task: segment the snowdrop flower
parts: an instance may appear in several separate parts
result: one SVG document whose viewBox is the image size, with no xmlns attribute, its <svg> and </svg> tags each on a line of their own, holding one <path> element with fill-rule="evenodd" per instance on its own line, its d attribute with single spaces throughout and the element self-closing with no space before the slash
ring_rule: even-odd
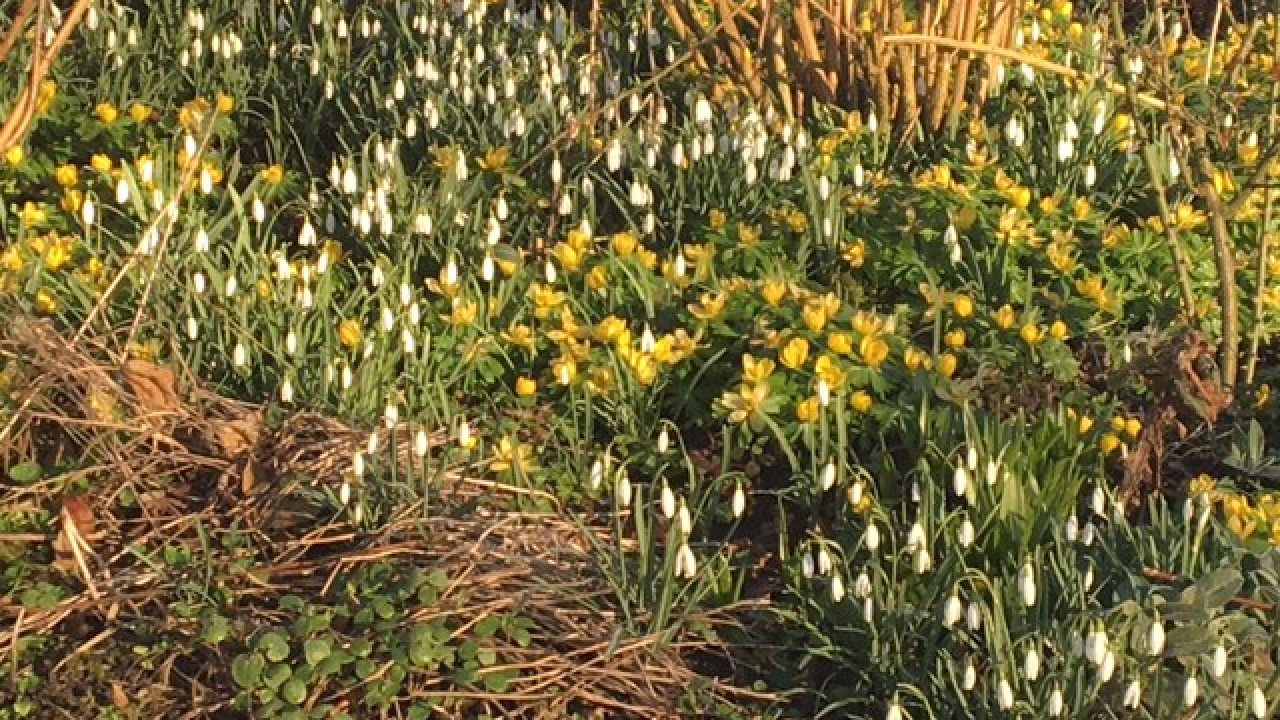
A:
<svg viewBox="0 0 1280 720">
<path fill-rule="evenodd" d="M 617 495 L 620 508 L 625 508 L 629 507 L 632 497 L 632 486 L 628 476 L 626 473 L 621 473 L 617 485 Z"/>
<path fill-rule="evenodd" d="M 1060 688 L 1055 687 L 1050 695 L 1047 707 L 1048 714 L 1052 717 L 1057 717 L 1062 714 L 1064 707 L 1063 696 Z"/>
<path fill-rule="evenodd" d="M 1081 532 L 1080 539 L 1081 543 L 1085 546 L 1091 546 L 1094 540 L 1096 533 L 1096 527 L 1092 521 L 1088 521 Z"/>
<path fill-rule="evenodd" d="M 968 481 L 969 479 L 968 472 L 963 465 L 957 465 L 954 470 L 953 477 L 953 490 L 956 496 L 961 497 L 965 497 L 968 487 Z"/>
<path fill-rule="evenodd" d="M 677 575 L 690 580 L 696 576 L 697 566 L 697 562 L 696 557 L 687 543 L 681 545 L 677 557 Z"/>
<path fill-rule="evenodd" d="M 827 575 L 831 573 L 832 569 L 832 560 L 830 554 L 824 545 L 819 550 L 817 554 L 817 570 L 820 575 Z"/>
<path fill-rule="evenodd" d="M 660 494 L 660 506 L 663 516 L 669 520 L 674 517 L 676 510 L 676 499 L 674 494 L 669 485 L 664 482 Z"/>
<path fill-rule="evenodd" d="M 1028 681 L 1034 681 L 1038 679 L 1041 664 L 1041 660 L 1038 651 L 1033 645 L 1028 651 L 1024 659 L 1024 675 Z"/>
<path fill-rule="evenodd" d="M 943 620 L 944 627 L 950 628 L 963 617 L 964 613 L 963 603 L 958 596 L 953 593 L 944 603 Z"/>
<path fill-rule="evenodd" d="M 915 573 L 922 575 L 929 572 L 932 567 L 932 559 L 930 554 L 927 549 L 922 547 L 915 555 L 914 564 Z"/>
<path fill-rule="evenodd" d="M 926 540 L 924 528 L 918 520 L 913 525 L 909 531 L 906 543 L 907 550 L 913 552 L 923 546 Z"/>
<path fill-rule="evenodd" d="M 1069 542 L 1075 542 L 1079 536 L 1079 523 L 1078 518 L 1074 513 L 1065 520 L 1064 529 L 1064 537 Z"/>
<path fill-rule="evenodd" d="M 1034 570 L 1028 557 L 1019 573 L 1018 580 L 1019 593 L 1024 606 L 1028 608 L 1034 606 L 1036 599 L 1037 591 L 1034 574 Z"/>
<path fill-rule="evenodd" d="M 1084 175 L 1084 184 L 1086 188 L 1092 188 L 1096 182 L 1097 178 L 1097 172 L 1096 167 L 1092 161 L 1086 167 Z"/>
<path fill-rule="evenodd" d="M 864 569 L 855 580 L 854 587 L 854 595 L 858 598 L 865 598 L 870 596 L 872 589 L 871 581 L 866 571 Z"/>
<path fill-rule="evenodd" d="M 1113 651 L 1107 650 L 1099 669 L 1099 682 L 1105 684 L 1111 679 L 1115 671 L 1116 661 Z"/>
<path fill-rule="evenodd" d="M 738 481 L 735 485 L 734 492 L 732 496 L 731 507 L 732 514 L 735 519 L 741 517 L 745 509 L 746 501 L 746 497 L 742 483 Z"/>
<path fill-rule="evenodd" d="M 900 704 L 896 697 L 891 703 L 886 713 L 885 720 L 902 720 L 903 714 Z"/>
<path fill-rule="evenodd" d="M 1269 717 L 1268 708 L 1269 704 L 1265 694 L 1260 686 L 1255 682 L 1251 692 L 1250 703 L 1252 715 L 1259 720 Z"/>
<path fill-rule="evenodd" d="M 660 454 L 664 454 L 669 450 L 670 444 L 670 437 L 668 429 L 664 424 L 658 435 L 656 445 L 657 452 Z"/>
<path fill-rule="evenodd" d="M 821 487 L 823 491 L 827 491 L 831 489 L 835 483 L 836 479 L 836 467 L 833 461 L 829 460 L 821 472 L 820 481 Z"/>
<path fill-rule="evenodd" d="M 963 520 L 958 531 L 958 541 L 963 548 L 967 548 L 971 546 L 975 540 L 975 529 L 970 519 L 966 516 Z"/>
<path fill-rule="evenodd" d="M 812 555 L 806 551 L 802 556 L 801 561 L 801 566 L 802 576 L 806 579 L 812 578 L 814 571 L 814 563 Z"/>
<path fill-rule="evenodd" d="M 1089 632 L 1085 639 L 1084 646 L 1085 656 L 1087 660 L 1096 666 L 1102 664 L 1108 652 L 1108 641 L 1106 632 L 1102 629 L 1095 628 Z"/>
<path fill-rule="evenodd" d="M 682 497 L 679 501 L 676 517 L 677 525 L 680 531 L 681 535 L 686 537 L 690 535 L 692 525 L 691 514 L 685 499 Z"/>
<path fill-rule="evenodd" d="M 986 466 L 986 481 L 988 486 L 993 486 L 997 481 L 999 473 L 999 466 L 996 460 L 989 460 Z"/>
<path fill-rule="evenodd" d="M 984 617 L 982 610 L 978 603 L 974 602 L 969 604 L 965 611 L 967 627 L 973 632 L 978 632 L 981 628 L 983 623 Z"/>
<path fill-rule="evenodd" d="M 976 686 L 977 676 L 976 669 L 971 659 L 967 659 L 962 678 L 962 685 L 965 690 L 971 690 Z"/>
<path fill-rule="evenodd" d="M 1141 688 L 1139 680 L 1135 679 L 1130 682 L 1125 691 L 1122 701 L 1122 705 L 1127 708 L 1136 709 L 1139 707 L 1141 700 Z"/>
<path fill-rule="evenodd" d="M 834 603 L 839 603 L 845 598 L 845 589 L 844 584 L 839 574 L 838 573 L 832 576 L 831 587 L 831 598 Z"/>
<path fill-rule="evenodd" d="M 1197 702 L 1199 689 L 1197 677 L 1193 674 L 1188 676 L 1183 689 L 1183 701 L 1185 706 L 1189 708 L 1193 706 Z"/>
<path fill-rule="evenodd" d="M 1002 710 L 1007 710 L 1012 707 L 1014 699 L 1012 689 L 1007 679 L 1001 677 L 998 687 L 998 701 L 999 705 Z"/>
<path fill-rule="evenodd" d="M 594 490 L 598 488 L 603 480 L 604 472 L 604 464 L 602 460 L 597 458 L 593 463 L 590 469 L 589 476 L 590 487 Z"/>
<path fill-rule="evenodd" d="M 1220 678 L 1226 672 L 1228 657 L 1225 648 L 1222 644 L 1218 644 L 1213 651 L 1211 667 L 1211 672 L 1214 678 Z"/>
<path fill-rule="evenodd" d="M 864 543 L 868 551 L 875 553 L 880 543 L 880 532 L 876 524 L 871 523 L 868 527 L 864 536 Z"/>
<path fill-rule="evenodd" d="M 1152 656 L 1157 656 L 1161 654 L 1163 650 L 1165 642 L 1165 629 L 1162 621 L 1157 614 L 1150 627 L 1147 638 L 1147 653 Z"/>
</svg>

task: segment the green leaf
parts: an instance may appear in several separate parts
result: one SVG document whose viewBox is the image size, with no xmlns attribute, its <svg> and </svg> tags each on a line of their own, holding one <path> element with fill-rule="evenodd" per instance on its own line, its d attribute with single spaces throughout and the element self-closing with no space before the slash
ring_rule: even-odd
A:
<svg viewBox="0 0 1280 720">
<path fill-rule="evenodd" d="M 8 477 L 15 483 L 22 486 L 28 486 L 40 480 L 43 475 L 42 467 L 36 461 L 24 461 L 11 466 L 8 471 Z"/>
<path fill-rule="evenodd" d="M 260 684 L 262 673 L 266 663 L 263 657 L 255 652 L 240 655 L 236 657 L 231 666 L 232 677 L 236 684 L 245 689 L 252 689 Z"/>
<path fill-rule="evenodd" d="M 483 681 L 484 686 L 487 691 L 493 693 L 501 693 L 507 690 L 511 682 L 517 675 L 517 671 L 510 669 L 486 674 Z"/>
<path fill-rule="evenodd" d="M 304 683 L 296 679 L 289 679 L 280 689 L 280 697 L 287 702 L 294 705 L 299 705 L 306 699 L 307 689 Z"/>
<path fill-rule="evenodd" d="M 437 589 L 443 589 L 448 586 L 449 582 L 447 574 L 443 569 L 434 569 L 427 574 L 425 582 Z"/>
<path fill-rule="evenodd" d="M 1166 644 L 1163 654 L 1165 658 L 1184 657 L 1212 652 L 1216 646 L 1217 641 L 1213 634 L 1204 626 L 1181 625 L 1169 630 L 1166 635 Z"/>
<path fill-rule="evenodd" d="M 314 638 L 306 641 L 304 645 L 304 656 L 308 664 L 315 666 L 329 656 L 332 648 L 332 644 L 330 640 L 326 638 Z"/>
<path fill-rule="evenodd" d="M 262 677 L 262 681 L 267 687 L 278 690 L 283 683 L 291 678 L 293 674 L 289 665 L 282 663 L 274 663 L 268 666 Z"/>
<path fill-rule="evenodd" d="M 206 642 L 212 645 L 216 645 L 224 641 L 230 633 L 230 623 L 228 619 L 220 615 L 212 614 L 204 618 L 202 630 L 202 639 Z"/>
<path fill-rule="evenodd" d="M 490 615 L 477 622 L 474 629 L 476 634 L 482 638 L 492 638 L 500 628 L 502 624 L 502 619 L 494 615 Z"/>
<path fill-rule="evenodd" d="M 273 662 L 281 662 L 289 656 L 290 650 L 288 641 L 284 634 L 277 631 L 271 631 L 260 637 L 257 643 L 257 649 L 262 651 L 268 661 Z"/>
<path fill-rule="evenodd" d="M 1205 606 L 1210 609 L 1221 607 L 1238 595 L 1243 585 L 1243 578 L 1238 568 L 1230 567 L 1223 567 L 1215 570 L 1197 581 L 1196 585 L 1199 589 Z"/>
</svg>

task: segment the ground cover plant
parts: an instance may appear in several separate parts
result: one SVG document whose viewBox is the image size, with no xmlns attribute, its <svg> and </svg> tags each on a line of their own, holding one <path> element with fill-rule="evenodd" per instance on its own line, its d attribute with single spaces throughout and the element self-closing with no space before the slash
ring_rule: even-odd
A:
<svg viewBox="0 0 1280 720">
<path fill-rule="evenodd" d="M 1276 183 L 1277 18 L 1254 9 L 1108 3 L 922 3 L 891 14 L 883 2 L 554 4 L 472 1 L 212 3 L 2 2 L 0 176 L 0 458 L 0 718 L 149 717 L 1270 717 L 1280 697 L 1275 664 L 1280 498 L 1275 487 Z M 769 31 L 815 23 L 884 73 L 821 74 L 841 63 Z"/>
</svg>

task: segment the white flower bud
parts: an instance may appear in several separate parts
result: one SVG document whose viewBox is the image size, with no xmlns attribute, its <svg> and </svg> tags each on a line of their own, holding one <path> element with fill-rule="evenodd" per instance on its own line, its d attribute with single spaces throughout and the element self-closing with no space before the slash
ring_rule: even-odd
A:
<svg viewBox="0 0 1280 720">
<path fill-rule="evenodd" d="M 1252 715 L 1259 720 L 1262 720 L 1270 715 L 1268 709 L 1269 704 L 1265 694 L 1261 687 L 1255 682 L 1251 694 L 1250 702 Z"/>
<path fill-rule="evenodd" d="M 845 598 L 845 589 L 843 581 L 838 573 L 832 576 L 831 585 L 831 596 L 833 603 L 839 603 Z"/>
<path fill-rule="evenodd" d="M 823 491 L 829 490 L 834 486 L 836 479 L 836 467 L 833 461 L 829 460 L 822 470 L 820 480 L 821 487 Z"/>
<path fill-rule="evenodd" d="M 943 619 L 944 627 L 950 628 L 962 618 L 964 614 L 963 603 L 957 595 L 953 594 L 948 597 L 944 604 Z"/>
<path fill-rule="evenodd" d="M 1007 679 L 1001 677 L 998 687 L 998 701 L 999 705 L 1002 710 L 1007 710 L 1012 707 L 1014 699 L 1012 689 Z"/>
<path fill-rule="evenodd" d="M 731 510 L 734 518 L 740 518 L 745 510 L 746 502 L 746 498 L 742 482 L 737 482 L 735 486 L 731 502 Z"/>
<path fill-rule="evenodd" d="M 957 465 L 954 470 L 953 477 L 953 492 L 959 497 L 965 497 L 968 487 L 969 476 L 966 468 L 962 465 Z"/>
<path fill-rule="evenodd" d="M 670 437 L 668 428 L 664 425 L 660 431 L 657 440 L 656 449 L 659 454 L 664 454 L 669 450 L 670 444 Z"/>
<path fill-rule="evenodd" d="M 980 630 L 984 620 L 984 616 L 981 608 L 978 603 L 972 602 L 967 607 L 965 613 L 966 625 L 972 632 L 976 632 Z"/>
<path fill-rule="evenodd" d="M 880 542 L 880 532 L 876 524 L 871 523 L 866 530 L 864 537 L 864 543 L 869 552 L 874 552 L 878 549 Z"/>
<path fill-rule="evenodd" d="M 1195 675 L 1189 675 L 1185 683 L 1183 691 L 1183 702 L 1186 707 L 1192 707 L 1197 702 L 1199 688 L 1197 679 Z"/>
<path fill-rule="evenodd" d="M 1107 650 L 1099 669 L 1099 682 L 1105 684 L 1111 679 L 1114 673 L 1116 664 L 1116 659 L 1114 654 L 1111 650 Z"/>
<path fill-rule="evenodd" d="M 1141 687 L 1138 679 L 1133 679 L 1126 688 L 1122 701 L 1122 705 L 1127 708 L 1136 710 L 1139 706 L 1141 701 Z"/>
<path fill-rule="evenodd" d="M 971 546 L 975 540 L 976 531 L 972 523 L 968 517 L 965 516 L 958 531 L 958 541 L 962 547 L 967 548 Z"/>
<path fill-rule="evenodd" d="M 1055 687 L 1052 691 L 1050 695 L 1047 708 L 1048 714 L 1052 717 L 1057 717 L 1062 714 L 1064 707 L 1063 696 L 1060 688 Z"/>
<path fill-rule="evenodd" d="M 1161 654 L 1163 650 L 1165 642 L 1165 629 L 1162 621 L 1157 614 L 1149 629 L 1147 640 L 1147 653 L 1152 656 L 1157 656 Z"/>
<path fill-rule="evenodd" d="M 872 589 L 871 581 L 866 571 L 864 569 L 855 580 L 854 587 L 854 595 L 858 598 L 866 598 L 870 596 Z"/>
<path fill-rule="evenodd" d="M 1214 678 L 1219 678 L 1226 672 L 1228 656 L 1225 648 L 1222 644 L 1218 644 L 1213 651 L 1211 667 L 1211 672 Z"/>
<path fill-rule="evenodd" d="M 1034 571 L 1029 558 L 1024 563 L 1019 573 L 1018 581 L 1020 597 L 1025 607 L 1031 607 L 1035 604 L 1037 592 L 1035 580 Z"/>
<path fill-rule="evenodd" d="M 802 555 L 801 562 L 801 566 L 802 576 L 807 579 L 812 578 L 814 571 L 814 563 L 812 555 L 807 552 Z"/>
<path fill-rule="evenodd" d="M 971 690 L 976 686 L 977 676 L 976 669 L 971 659 L 967 659 L 963 673 L 962 686 L 965 690 Z"/>
</svg>

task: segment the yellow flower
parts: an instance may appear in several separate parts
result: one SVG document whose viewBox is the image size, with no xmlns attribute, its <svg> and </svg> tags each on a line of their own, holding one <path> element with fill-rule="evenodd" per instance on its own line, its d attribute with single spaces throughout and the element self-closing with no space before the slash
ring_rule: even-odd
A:
<svg viewBox="0 0 1280 720">
<path fill-rule="evenodd" d="M 478 311 L 475 303 L 470 301 L 463 301 L 459 298 L 455 298 L 448 319 L 449 322 L 456 327 L 464 327 L 469 326 L 475 321 Z"/>
<path fill-rule="evenodd" d="M 219 114 L 225 115 L 231 113 L 235 106 L 235 101 L 233 97 L 219 90 L 216 95 L 216 109 Z"/>
<path fill-rule="evenodd" d="M 23 223 L 29 227 L 34 227 L 42 224 L 46 221 L 47 215 L 42 205 L 26 201 L 20 214 Z"/>
<path fill-rule="evenodd" d="M 761 289 L 761 294 L 766 303 L 772 306 L 778 306 L 787 291 L 787 284 L 785 280 L 774 278 L 764 280 Z"/>
<path fill-rule="evenodd" d="M 98 103 L 95 108 L 95 114 L 102 124 L 106 125 L 110 125 L 114 123 L 118 116 L 118 111 L 114 105 L 110 103 Z"/>
<path fill-rule="evenodd" d="M 95 154 L 91 156 L 90 165 L 96 170 L 101 173 L 110 173 L 113 167 L 113 163 L 110 157 L 104 154 Z"/>
<path fill-rule="evenodd" d="M 12 167 L 16 167 L 22 164 L 25 157 L 25 151 L 21 145 L 14 145 L 5 152 L 5 161 Z"/>
<path fill-rule="evenodd" d="M 1133 232 L 1129 230 L 1129 225 L 1123 223 L 1114 225 L 1108 225 L 1105 233 L 1102 233 L 1102 247 L 1106 247 L 1110 249 L 1119 245 L 1129 239 Z"/>
<path fill-rule="evenodd" d="M 571 244 L 566 242 L 560 242 L 555 245 L 552 252 L 560 263 L 563 268 L 568 272 L 576 272 L 581 266 L 583 255 L 582 251 Z"/>
<path fill-rule="evenodd" d="M 972 299 L 968 295 L 960 294 L 953 299 L 953 309 L 957 317 L 962 318 L 968 318 L 972 316 L 974 312 L 974 304 Z"/>
<path fill-rule="evenodd" d="M 489 464 L 489 470 L 499 473 L 513 470 L 526 471 L 532 468 L 531 455 L 531 449 L 529 445 L 515 441 L 509 435 L 500 439 L 494 455 Z"/>
<path fill-rule="evenodd" d="M 572 357 L 563 355 L 553 360 L 551 364 L 552 373 L 557 382 L 563 385 L 570 385 L 577 376 L 577 368 L 576 363 Z"/>
<path fill-rule="evenodd" d="M 842 386 L 845 380 L 845 373 L 834 357 L 828 354 L 823 354 L 816 359 L 814 366 L 814 373 L 817 378 L 825 382 L 832 391 L 837 390 Z"/>
<path fill-rule="evenodd" d="M 608 286 L 609 276 L 607 269 L 604 265 L 597 265 L 588 273 L 587 280 L 588 287 L 593 290 L 603 290 Z"/>
<path fill-rule="evenodd" d="M 476 160 L 480 168 L 494 172 L 499 172 L 504 169 L 510 157 L 510 153 L 508 147 L 504 145 L 486 150 L 483 156 Z"/>
<path fill-rule="evenodd" d="M 827 345 L 829 349 L 838 354 L 844 355 L 848 355 L 852 353 L 852 338 L 850 334 L 841 332 L 832 332 L 827 339 Z"/>
<path fill-rule="evenodd" d="M 927 360 L 927 355 L 922 351 L 914 347 L 908 347 L 904 352 L 904 364 L 908 370 L 913 372 L 926 364 Z"/>
<path fill-rule="evenodd" d="M 1031 192 L 1028 188 L 1021 186 L 1016 186 L 1008 192 L 1009 203 L 1013 206 L 1019 209 L 1025 209 L 1029 206 L 1031 199 Z"/>
<path fill-rule="evenodd" d="M 279 185 L 284 180 L 284 168 L 279 164 L 273 164 L 261 170 L 261 176 L 264 182 L 273 186 Z"/>
<path fill-rule="evenodd" d="M 23 260 L 16 245 L 11 245 L 0 254 L 0 269 L 10 272 L 18 272 L 23 267 Z"/>
<path fill-rule="evenodd" d="M 45 268 L 51 271 L 56 271 L 62 268 L 71 258 L 71 242 L 69 238 L 64 237 L 60 237 L 51 244 L 45 254 Z"/>
<path fill-rule="evenodd" d="M 83 202 L 83 194 L 80 190 L 73 188 L 69 188 L 64 191 L 63 198 L 61 204 L 63 209 L 70 214 L 75 214 L 79 212 Z"/>
<path fill-rule="evenodd" d="M 500 338 L 508 343 L 525 349 L 532 352 L 536 349 L 536 343 L 533 330 L 528 326 L 521 324 L 516 324 L 511 326 L 506 330 L 500 333 Z"/>
<path fill-rule="evenodd" d="M 844 249 L 842 256 L 846 263 L 852 268 L 859 268 L 865 263 L 866 255 L 866 244 L 864 240 L 860 239 L 856 239 L 848 244 Z"/>
<path fill-rule="evenodd" d="M 802 318 L 806 326 L 812 333 L 820 333 L 827 321 L 828 317 L 827 306 L 820 300 L 812 300 L 807 302 L 802 310 Z"/>
<path fill-rule="evenodd" d="M 624 231 L 614 234 L 611 239 L 611 244 L 616 254 L 625 257 L 630 255 L 636 250 L 637 244 L 637 239 L 632 233 Z"/>
<path fill-rule="evenodd" d="M 1060 341 L 1066 339 L 1068 332 L 1066 324 L 1060 320 L 1055 320 L 1050 326 L 1047 333 L 1053 338 Z"/>
<path fill-rule="evenodd" d="M 263 277 L 258 280 L 256 285 L 259 296 L 265 299 L 271 297 L 272 289 L 270 282 L 267 278 Z"/>
<path fill-rule="evenodd" d="M 1109 455 L 1119 447 L 1121 442 L 1119 438 L 1114 433 L 1106 433 L 1099 439 L 1099 448 L 1104 456 Z"/>
<path fill-rule="evenodd" d="M 953 376 L 957 368 L 958 360 L 952 353 L 947 352 L 942 354 L 938 359 L 936 365 L 937 371 L 943 378 L 949 378 Z"/>
<path fill-rule="evenodd" d="M 1040 328 L 1033 323 L 1026 323 L 1020 328 L 1019 335 L 1023 341 L 1030 345 L 1036 345 L 1042 338 L 1042 332 Z"/>
<path fill-rule="evenodd" d="M 944 340 L 947 346 L 956 349 L 962 348 L 966 341 L 966 335 L 964 329 L 956 329 L 949 332 L 944 336 Z"/>
<path fill-rule="evenodd" d="M 780 359 L 783 365 L 792 369 L 798 369 L 803 366 L 808 357 L 809 349 L 809 344 L 804 338 L 796 337 L 786 344 L 780 353 Z"/>
<path fill-rule="evenodd" d="M 819 398 L 815 396 L 806 399 L 797 403 L 795 410 L 796 417 L 799 422 L 805 424 L 812 424 L 819 420 L 821 411 L 821 407 Z"/>
<path fill-rule="evenodd" d="M 1115 133 L 1127 133 L 1132 127 L 1132 118 L 1128 114 L 1122 113 L 1118 113 L 1112 117 L 1111 128 Z"/>
<path fill-rule="evenodd" d="M 78 171 L 75 165 L 65 164 L 58 167 L 55 171 L 55 179 L 58 184 L 65 188 L 70 188 L 75 187 L 78 183 Z"/>
<path fill-rule="evenodd" d="M 738 425 L 762 410 L 768 395 L 768 386 L 762 383 L 743 384 L 737 393 L 725 392 L 721 397 L 720 402 L 729 412 L 728 421 Z"/>
<path fill-rule="evenodd" d="M 1082 197 L 1076 199 L 1073 204 L 1072 213 L 1074 218 L 1079 221 L 1085 220 L 1090 216 L 1092 209 L 1090 204 L 1087 198 Z"/>
<path fill-rule="evenodd" d="M 55 81 L 46 79 L 42 81 L 38 92 L 36 108 L 38 113 L 45 114 L 49 109 L 52 102 L 56 96 L 58 87 Z"/>
<path fill-rule="evenodd" d="M 775 364 L 773 360 L 767 358 L 763 359 L 757 359 L 753 356 L 745 353 L 742 357 L 743 374 L 745 382 L 753 385 L 765 383 L 775 368 Z"/>
<path fill-rule="evenodd" d="M 873 403 L 872 396 L 867 392 L 863 390 L 853 392 L 850 398 L 850 404 L 852 409 L 856 412 L 864 414 L 871 410 Z"/>
<path fill-rule="evenodd" d="M 35 307 L 38 312 L 45 315 L 52 315 L 57 311 L 58 307 L 57 301 L 50 291 L 44 288 L 40 288 L 37 292 L 35 300 Z"/>
<path fill-rule="evenodd" d="M 145 122 L 150 118 L 152 111 L 147 105 L 139 102 L 134 102 L 129 106 L 128 111 L 131 119 L 136 123 L 140 124 Z"/>
<path fill-rule="evenodd" d="M 346 319 L 341 322 L 338 329 L 340 343 L 348 348 L 354 348 L 362 341 L 363 333 L 360 323 L 353 319 Z"/>
<path fill-rule="evenodd" d="M 755 247 L 759 239 L 760 233 L 759 229 L 752 225 L 743 224 L 738 227 L 738 243 L 740 247 L 747 248 Z"/>
<path fill-rule="evenodd" d="M 709 214 L 709 225 L 712 230 L 717 230 L 723 227 L 726 222 L 726 217 L 725 213 L 718 209 L 712 209 Z"/>
<path fill-rule="evenodd" d="M 701 320 L 712 320 L 719 316 L 723 309 L 727 298 L 724 293 L 703 293 L 699 302 L 688 305 L 689 312 Z"/>
<path fill-rule="evenodd" d="M 538 390 L 538 385 L 533 378 L 525 378 L 522 374 L 521 377 L 516 378 L 516 395 L 523 397 L 532 397 Z"/>
<path fill-rule="evenodd" d="M 1186 203 L 1178 203 L 1172 211 L 1173 221 L 1174 226 L 1179 230 L 1191 230 L 1203 225 L 1207 222 L 1207 217 L 1205 213 Z"/>
<path fill-rule="evenodd" d="M 544 320 L 550 317 L 552 311 L 564 302 L 564 295 L 550 286 L 539 283 L 533 286 L 532 295 L 535 307 L 534 312 L 536 318 Z"/>
<path fill-rule="evenodd" d="M 887 342 L 878 336 L 868 335 L 862 338 L 859 345 L 859 353 L 863 362 L 871 369 L 878 369 L 888 357 L 889 349 Z"/>
<path fill-rule="evenodd" d="M 1125 433 L 1132 438 L 1137 438 L 1142 430 L 1142 425 L 1140 420 L 1135 417 L 1131 417 L 1125 420 L 1124 429 Z"/>
</svg>

